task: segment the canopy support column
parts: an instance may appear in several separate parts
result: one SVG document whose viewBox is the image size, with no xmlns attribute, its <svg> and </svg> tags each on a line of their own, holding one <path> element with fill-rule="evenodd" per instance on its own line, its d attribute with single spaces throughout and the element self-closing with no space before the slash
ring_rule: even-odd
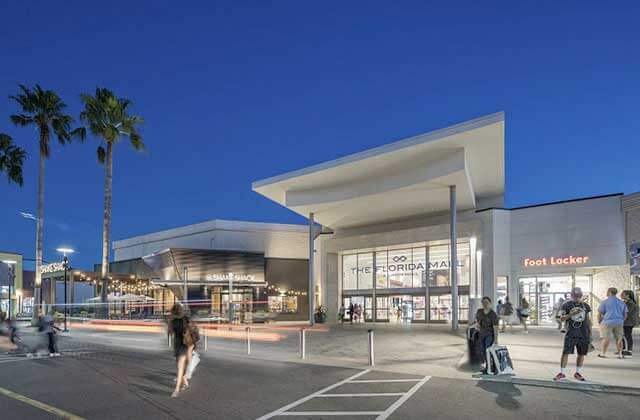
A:
<svg viewBox="0 0 640 420">
<path fill-rule="evenodd" d="M 309 321 L 310 325 L 314 325 L 314 310 L 315 296 L 314 273 L 314 241 L 315 237 L 314 220 L 314 213 L 310 212 L 308 220 L 309 220 L 309 251 L 308 274 L 308 299 L 309 317 Z"/>
<path fill-rule="evenodd" d="M 459 321 L 458 317 L 459 313 L 457 267 L 458 267 L 457 258 L 457 228 L 456 205 L 456 186 L 454 185 L 449 186 L 450 198 L 450 267 L 452 310 L 452 330 L 454 331 L 458 330 L 459 325 Z"/>
</svg>

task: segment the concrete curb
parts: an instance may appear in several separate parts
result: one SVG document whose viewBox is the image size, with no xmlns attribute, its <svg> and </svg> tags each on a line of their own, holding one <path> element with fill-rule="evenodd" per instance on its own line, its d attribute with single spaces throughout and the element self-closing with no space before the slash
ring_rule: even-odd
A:
<svg viewBox="0 0 640 420">
<path fill-rule="evenodd" d="M 640 388 L 609 385 L 585 382 L 584 383 L 563 381 L 558 382 L 550 380 L 532 379 L 509 376 L 478 375 L 473 378 L 484 381 L 508 383 L 523 385 L 550 388 L 572 390 L 587 392 L 611 393 L 635 396 L 640 396 Z"/>
</svg>

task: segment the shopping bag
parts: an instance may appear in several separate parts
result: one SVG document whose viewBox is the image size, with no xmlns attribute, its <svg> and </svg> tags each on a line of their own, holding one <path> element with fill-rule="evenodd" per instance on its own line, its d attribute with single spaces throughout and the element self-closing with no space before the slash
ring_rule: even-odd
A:
<svg viewBox="0 0 640 420">
<path fill-rule="evenodd" d="M 509 354 L 508 348 L 506 346 L 492 345 L 486 350 L 487 369 L 487 373 L 495 375 L 500 375 L 504 374 L 513 375 L 514 373 L 513 364 Z"/>
<path fill-rule="evenodd" d="M 192 356 L 191 360 L 186 369 L 186 371 L 185 375 L 188 380 L 190 380 L 193 374 L 193 373 L 200 362 L 200 357 L 198 352 L 194 351 L 192 354 Z"/>
</svg>

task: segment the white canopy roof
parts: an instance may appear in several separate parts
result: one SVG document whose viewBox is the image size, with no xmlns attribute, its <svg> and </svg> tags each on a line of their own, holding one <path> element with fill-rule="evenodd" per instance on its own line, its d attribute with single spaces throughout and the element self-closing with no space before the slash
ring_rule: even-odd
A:
<svg viewBox="0 0 640 420">
<path fill-rule="evenodd" d="M 500 196 L 504 195 L 504 114 L 500 112 L 431 132 L 295 171 L 254 182 L 252 186 L 253 190 L 278 203 L 306 217 L 313 212 L 318 223 L 333 228 L 349 227 L 399 219 L 411 216 L 441 212 L 449 210 L 449 186 L 456 185 L 458 210 L 475 208 L 478 199 Z"/>
</svg>

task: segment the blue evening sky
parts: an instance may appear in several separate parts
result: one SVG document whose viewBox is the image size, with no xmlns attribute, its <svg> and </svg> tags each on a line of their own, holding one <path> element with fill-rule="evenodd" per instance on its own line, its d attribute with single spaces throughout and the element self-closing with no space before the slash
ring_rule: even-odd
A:
<svg viewBox="0 0 640 420">
<path fill-rule="evenodd" d="M 6 97 L 17 92 L 16 84 L 40 85 L 58 91 L 74 116 L 80 111 L 78 94 L 103 85 L 134 101 L 134 110 L 147 120 L 143 133 L 149 152 L 135 154 L 125 142 L 117 145 L 114 166 L 113 239 L 117 239 L 216 218 L 277 222 L 304 223 L 304 219 L 250 191 L 250 182 L 501 110 L 506 111 L 506 205 L 513 206 L 640 189 L 637 170 L 640 123 L 640 7 L 638 2 L 566 1 L 504 2 L 350 1 L 201 2 L 149 1 L 33 1 L 3 1 L 0 10 L 0 130 L 9 133 L 30 152 L 23 189 L 0 180 L 0 248 L 34 256 L 34 222 L 20 217 L 19 211 L 36 212 L 37 158 L 35 131 L 13 127 L 7 117 L 17 109 Z M 78 249 L 73 265 L 88 268 L 100 260 L 103 172 L 95 157 L 96 141 L 90 138 L 86 143 L 54 148 L 46 170 L 45 259 L 56 260 L 55 248 L 64 244 Z"/>
</svg>

